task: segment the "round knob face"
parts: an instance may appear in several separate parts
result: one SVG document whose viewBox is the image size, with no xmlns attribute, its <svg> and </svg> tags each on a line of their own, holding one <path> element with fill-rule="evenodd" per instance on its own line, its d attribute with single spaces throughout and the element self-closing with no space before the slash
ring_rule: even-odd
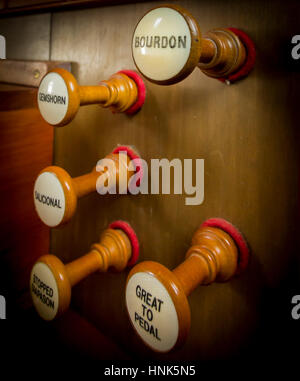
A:
<svg viewBox="0 0 300 381">
<path fill-rule="evenodd" d="M 34 266 L 31 272 L 30 281 L 30 291 L 34 306 L 41 317 L 45 320 L 50 320 L 54 319 L 57 313 L 59 304 L 59 296 L 57 284 L 54 276 L 51 270 L 46 264 L 41 262 L 37 262 Z"/>
<path fill-rule="evenodd" d="M 48 123 L 52 125 L 56 125 L 62 122 L 66 115 L 68 110 L 69 98 L 67 86 L 62 76 L 55 72 L 50 72 L 43 78 L 40 84 L 38 91 L 38 106 L 42 116 Z"/>
<path fill-rule="evenodd" d="M 54 227 L 58 225 L 62 222 L 65 212 L 65 196 L 64 191 L 62 185 L 57 177 L 54 173 L 48 172 L 42 172 L 38 177 L 35 183 L 34 188 L 34 202 L 37 213 L 43 222 L 50 227 Z"/>
<path fill-rule="evenodd" d="M 135 30 L 132 41 L 132 50 L 135 63 L 140 72 L 151 81 L 161 84 L 169 84 L 177 82 L 187 76 L 194 68 L 199 58 L 192 54 L 192 46 L 196 41 L 200 46 L 200 36 L 197 35 L 197 41 L 192 37 L 192 30 L 194 35 L 198 32 L 198 27 L 190 28 L 192 20 L 188 23 L 187 19 L 180 12 L 175 9 L 167 7 L 159 7 L 148 12 L 139 22 Z"/>
<path fill-rule="evenodd" d="M 126 304 L 130 319 L 133 326 L 144 342 L 154 350 L 160 352 L 167 352 L 171 350 L 177 342 L 179 331 L 179 323 L 177 313 L 172 299 L 167 290 L 161 282 L 151 274 L 144 272 L 137 272 L 128 281 L 126 289 Z"/>
</svg>

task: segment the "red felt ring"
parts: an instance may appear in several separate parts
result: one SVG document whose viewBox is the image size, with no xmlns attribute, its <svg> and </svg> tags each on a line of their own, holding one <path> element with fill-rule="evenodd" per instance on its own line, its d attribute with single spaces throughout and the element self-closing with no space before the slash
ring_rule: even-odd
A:
<svg viewBox="0 0 300 381">
<path fill-rule="evenodd" d="M 250 37 L 243 31 L 239 29 L 235 28 L 228 28 L 228 29 L 239 37 L 246 49 L 246 59 L 244 63 L 239 69 L 239 70 L 232 74 L 226 77 L 221 78 L 217 78 L 223 82 L 228 81 L 232 83 L 237 81 L 247 76 L 254 66 L 256 57 L 256 51 L 254 43 Z"/>
<path fill-rule="evenodd" d="M 143 80 L 139 74 L 137 72 L 129 70 L 122 70 L 117 73 L 122 73 L 126 75 L 130 78 L 136 83 L 138 91 L 138 94 L 136 102 L 128 109 L 124 112 L 127 113 L 125 114 L 132 115 L 139 111 L 143 105 L 145 101 L 146 93 L 146 88 Z"/>
<path fill-rule="evenodd" d="M 245 239 L 238 229 L 233 225 L 224 219 L 220 218 L 210 218 L 202 223 L 201 227 L 205 227 L 205 226 L 218 228 L 224 231 L 232 237 L 237 246 L 239 254 L 237 272 L 236 270 L 236 275 L 242 272 L 247 267 L 249 260 L 250 251 Z"/>
<path fill-rule="evenodd" d="M 137 262 L 139 255 L 139 242 L 136 234 L 132 227 L 127 222 L 120 220 L 119 220 L 112 222 L 109 226 L 110 229 L 119 229 L 123 231 L 128 237 L 131 243 L 132 250 L 132 254 L 127 264 L 128 267 L 133 265 Z"/>
<path fill-rule="evenodd" d="M 118 146 L 111 152 L 114 154 L 116 154 L 120 152 L 121 151 L 126 152 L 130 159 L 130 160 L 134 162 L 135 166 L 135 173 L 139 173 L 139 176 L 136 182 L 136 185 L 139 186 L 141 181 L 143 177 L 143 167 L 142 162 L 140 157 L 133 149 L 128 146 Z"/>
</svg>

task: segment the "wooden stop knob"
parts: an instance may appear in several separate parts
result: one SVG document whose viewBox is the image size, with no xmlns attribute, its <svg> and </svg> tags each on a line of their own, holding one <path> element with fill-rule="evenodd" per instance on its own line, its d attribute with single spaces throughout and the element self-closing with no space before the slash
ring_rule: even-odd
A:
<svg viewBox="0 0 300 381">
<path fill-rule="evenodd" d="M 50 227 L 58 227 L 68 222 L 73 216 L 76 210 L 78 198 L 82 197 L 96 191 L 106 193 L 112 187 L 114 193 L 118 193 L 118 190 L 127 190 L 130 180 L 134 173 L 131 157 L 133 151 L 124 146 L 125 151 L 119 151 L 117 148 L 98 163 L 98 165 L 89 173 L 72 179 L 64 169 L 57 166 L 51 166 L 47 167 L 40 172 L 35 182 L 34 189 L 34 202 L 36 211 L 39 217 L 44 223 Z"/>
<path fill-rule="evenodd" d="M 237 71 L 244 64 L 246 57 L 246 49 L 239 36 L 229 29 L 215 29 L 202 36 L 199 25 L 193 16 L 182 7 L 175 5 L 161 5 L 149 11 L 141 18 L 134 31 L 132 42 L 132 53 L 137 69 L 150 81 L 162 85 L 168 85 L 176 83 L 187 77 L 197 65 L 206 75 L 217 78 L 225 77 Z"/>
<path fill-rule="evenodd" d="M 126 287 L 126 306 L 132 325 L 145 344 L 155 351 L 160 352 L 167 352 L 183 344 L 188 334 L 190 327 L 190 310 L 187 296 L 199 285 L 205 285 L 215 282 L 225 282 L 232 278 L 237 272 L 240 260 L 239 255 L 248 256 L 241 242 L 245 244 L 241 235 L 235 241 L 230 234 L 220 228 L 202 225 L 194 234 L 191 246 L 187 252 L 185 261 L 172 271 L 161 264 L 150 261 L 141 262 L 132 269 L 128 275 Z M 230 224 L 226 222 L 222 226 Z"/>
<path fill-rule="evenodd" d="M 101 235 L 100 242 L 92 245 L 90 252 L 79 258 L 65 265 L 54 255 L 45 255 L 39 258 L 32 268 L 30 279 L 30 290 L 33 303 L 39 315 L 46 320 L 52 320 L 67 310 L 70 304 L 72 287 L 89 275 L 97 271 L 105 272 L 111 267 L 118 271 L 123 271 L 134 254 L 134 262 L 136 262 L 138 255 L 137 237 L 130 225 L 122 221 L 116 228 L 107 228 Z M 125 226 L 124 230 L 121 229 Z"/>
<path fill-rule="evenodd" d="M 109 107 L 114 112 L 127 112 L 138 103 L 139 108 L 142 106 L 145 95 L 144 83 L 137 73 L 130 71 L 124 71 L 113 74 L 108 80 L 104 80 L 98 86 L 79 86 L 73 75 L 67 70 L 61 68 L 57 68 L 47 73 L 41 81 L 38 91 L 38 107 L 43 118 L 50 124 L 54 126 L 63 126 L 69 123 L 75 116 L 80 106 L 91 104 L 99 104 L 104 107 Z M 141 103 L 141 97 L 143 98 Z"/>
</svg>

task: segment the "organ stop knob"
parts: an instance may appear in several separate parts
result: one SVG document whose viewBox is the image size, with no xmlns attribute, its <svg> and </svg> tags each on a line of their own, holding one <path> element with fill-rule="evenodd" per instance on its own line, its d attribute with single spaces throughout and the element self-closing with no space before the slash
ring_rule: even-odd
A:
<svg viewBox="0 0 300 381">
<path fill-rule="evenodd" d="M 57 166 L 51 166 L 47 167 L 41 171 L 36 180 L 34 186 L 34 202 L 36 211 L 39 217 L 44 223 L 50 227 L 58 227 L 68 222 L 73 216 L 76 210 L 78 199 L 91 193 L 105 188 L 96 186 L 101 176 L 103 186 L 107 180 L 109 186 L 116 190 L 120 189 L 127 190 L 131 180 L 134 180 L 134 173 L 138 178 L 142 174 L 139 156 L 129 147 L 125 146 L 119 146 L 103 159 L 90 173 L 74 178 L 72 178 L 64 169 Z"/>
<path fill-rule="evenodd" d="M 65 265 L 62 262 L 58 257 L 49 254 L 41 256 L 34 265 L 31 272 L 30 281 L 30 289 L 33 305 L 42 319 L 50 321 L 59 316 L 68 309 L 71 298 L 71 291 L 72 287 L 85 278 L 96 271 L 105 272 L 111 267 L 118 271 L 123 271 L 127 266 L 131 266 L 136 263 L 139 253 L 139 245 L 137 237 L 134 231 L 129 224 L 123 221 L 115 221 L 109 225 L 107 229 L 102 232 L 99 242 L 92 245 L 91 250 L 83 256 Z"/>
<path fill-rule="evenodd" d="M 255 59 L 255 50 L 253 42 L 244 32 L 234 28 L 220 28 L 212 30 L 202 36 L 200 28 L 195 18 L 185 9 L 176 5 L 161 5 L 147 12 L 138 23 L 135 29 L 132 40 L 132 53 L 135 64 L 138 69 L 149 81 L 162 85 L 168 85 L 176 83 L 184 79 L 198 66 L 208 76 L 225 80 L 237 80 L 247 75 L 253 67 Z"/>
<path fill-rule="evenodd" d="M 128 70 L 124 70 L 114 74 L 107 80 L 103 80 L 99 85 L 91 86 L 79 86 L 74 76 L 67 70 L 60 68 L 56 68 L 46 74 L 41 81 L 38 90 L 38 106 L 41 114 L 45 121 L 54 126 L 64 126 L 73 120 L 80 106 L 92 104 L 99 104 L 103 107 L 108 107 L 114 112 L 124 112 L 128 114 L 135 114 L 142 106 L 145 99 L 145 86 L 142 79 L 136 72 Z"/>
<path fill-rule="evenodd" d="M 181 264 L 172 271 L 159 263 L 150 261 L 141 262 L 132 269 L 128 275 L 126 287 L 126 306 L 132 326 L 147 346 L 158 352 L 167 352 L 183 344 L 189 332 L 191 316 L 187 296 L 199 285 L 206 285 L 215 282 L 227 282 L 235 275 L 244 270 L 248 262 L 249 251 L 246 243 L 242 235 L 235 227 L 225 220 L 217 218 L 213 218 L 204 222 L 195 233 L 185 259 Z"/>
</svg>

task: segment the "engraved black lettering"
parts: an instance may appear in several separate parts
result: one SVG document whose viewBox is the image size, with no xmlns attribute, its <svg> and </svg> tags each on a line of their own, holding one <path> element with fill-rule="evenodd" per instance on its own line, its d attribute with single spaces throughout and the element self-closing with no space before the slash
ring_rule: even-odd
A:
<svg viewBox="0 0 300 381">
<path fill-rule="evenodd" d="M 176 40 L 175 36 L 172 35 L 169 40 L 169 45 L 171 49 L 172 47 L 172 49 L 176 47 Z"/>
<path fill-rule="evenodd" d="M 148 48 L 152 47 L 153 40 L 153 36 L 149 37 L 151 36 L 147 36 L 146 39 L 146 47 L 148 47 Z"/>
<path fill-rule="evenodd" d="M 146 292 L 143 288 L 141 294 L 141 299 L 145 301 L 146 303 Z"/>
<path fill-rule="evenodd" d="M 41 301 L 41 302 L 54 310 L 55 304 L 53 300 L 51 299 L 53 296 L 53 289 L 47 285 L 43 282 L 34 274 L 33 277 L 33 281 L 31 287 L 32 291 Z"/>
<path fill-rule="evenodd" d="M 146 315 L 147 315 L 147 319 L 150 321 L 154 320 L 153 319 L 153 313 L 151 309 L 148 309 Z"/>
<path fill-rule="evenodd" d="M 160 36 L 155 36 L 154 39 L 154 46 L 152 47 L 156 48 L 160 48 Z"/>
<path fill-rule="evenodd" d="M 186 34 L 185 36 L 181 37 L 183 36 L 178 36 L 178 48 L 181 48 L 181 46 L 184 48 L 186 48 Z"/>
<path fill-rule="evenodd" d="M 144 47 L 145 45 L 145 40 L 146 40 L 144 36 L 143 35 L 140 39 L 140 47 Z"/>
<path fill-rule="evenodd" d="M 41 92 L 39 94 L 39 100 L 42 102 L 52 103 L 57 104 L 61 104 L 66 105 L 66 96 L 61 96 L 55 95 L 45 94 Z"/>
<path fill-rule="evenodd" d="M 55 207 L 60 209 L 62 208 L 60 203 L 60 199 L 51 198 L 51 197 L 45 195 L 41 195 L 39 192 L 35 191 L 35 199 L 39 201 L 40 203 L 45 204 L 49 206 Z"/>
<path fill-rule="evenodd" d="M 156 297 L 153 297 L 152 294 L 143 289 L 140 285 L 137 285 L 136 288 L 136 296 L 142 300 L 144 302 L 150 307 L 155 309 L 155 310 L 159 312 L 161 311 L 161 307 L 163 303 L 164 302 Z M 144 317 L 144 313 L 145 309 L 143 311 L 143 315 Z M 142 303 L 143 308 L 145 307 Z"/>
<path fill-rule="evenodd" d="M 146 36 L 136 36 L 134 45 L 136 49 L 137 48 L 141 47 L 142 48 L 146 46 L 148 48 L 160 49 L 160 48 L 164 49 L 168 48 L 168 47 L 172 49 L 176 48 L 181 49 L 186 49 L 187 45 L 187 36 L 185 35 L 177 35 L 179 36 L 172 35 L 169 37 L 165 35 L 161 36 L 156 35 L 154 36 L 148 35 Z M 40 97 L 42 97 L 42 94 L 40 94 Z M 45 101 L 47 100 L 42 100 Z"/>
<path fill-rule="evenodd" d="M 141 287 L 140 285 L 137 285 L 136 289 L 136 293 L 137 297 L 140 297 Z"/>
<path fill-rule="evenodd" d="M 163 303 L 163 301 L 159 299 L 157 299 L 157 300 L 159 304 L 157 311 L 160 312 L 161 308 L 161 306 Z"/>
<path fill-rule="evenodd" d="M 154 337 L 159 341 L 161 341 L 161 337 L 160 339 L 158 332 L 158 329 L 151 324 L 150 324 L 144 319 L 136 312 L 135 313 L 135 322 L 138 322 L 139 326 L 145 330 L 148 333 Z"/>
<path fill-rule="evenodd" d="M 147 307 L 143 304 L 142 303 L 143 312 L 143 316 L 145 316 L 145 312 L 147 309 Z"/>
<path fill-rule="evenodd" d="M 167 36 L 162 36 L 161 41 L 161 48 L 166 48 L 168 45 L 168 40 Z"/>
<path fill-rule="evenodd" d="M 147 305 L 150 306 L 151 306 L 151 302 L 152 294 L 148 293 L 147 292 L 146 301 Z"/>
</svg>

